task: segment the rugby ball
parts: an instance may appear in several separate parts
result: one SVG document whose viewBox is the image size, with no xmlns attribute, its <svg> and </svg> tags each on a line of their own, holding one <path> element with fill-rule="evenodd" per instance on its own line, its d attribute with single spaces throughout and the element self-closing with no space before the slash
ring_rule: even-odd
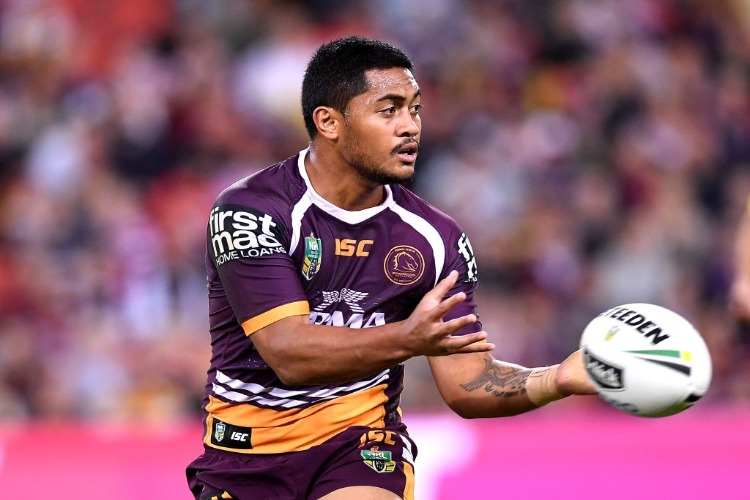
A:
<svg viewBox="0 0 750 500">
<path fill-rule="evenodd" d="M 657 305 L 644 303 L 634 303 L 623 305 L 607 310 L 592 320 L 583 331 L 580 344 L 586 371 L 599 396 L 611 406 L 626 413 L 646 417 L 663 417 L 679 413 L 694 405 L 708 390 L 712 374 L 712 364 L 708 349 L 701 335 L 685 318 L 671 310 Z"/>
</svg>

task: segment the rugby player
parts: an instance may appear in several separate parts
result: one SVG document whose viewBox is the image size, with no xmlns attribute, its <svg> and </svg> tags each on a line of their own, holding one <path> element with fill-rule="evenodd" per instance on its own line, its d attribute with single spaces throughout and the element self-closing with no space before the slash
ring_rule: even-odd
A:
<svg viewBox="0 0 750 500">
<path fill-rule="evenodd" d="M 212 353 L 203 407 L 205 411 L 204 453 L 187 466 L 188 484 L 196 499 L 413 499 L 415 446 L 399 411 L 405 361 L 414 356 L 427 356 L 438 390 L 449 407 L 464 418 L 509 416 L 525 412 L 572 394 L 593 394 L 578 351 L 554 367 L 527 368 L 495 359 L 476 312 L 477 266 L 469 239 L 454 220 L 402 186 L 413 177 L 421 139 L 421 92 L 408 57 L 400 50 L 381 41 L 352 36 L 321 45 L 306 68 L 301 92 L 302 112 L 311 143 L 302 152 L 231 185 L 218 196 L 208 220 L 206 261 Z"/>
</svg>

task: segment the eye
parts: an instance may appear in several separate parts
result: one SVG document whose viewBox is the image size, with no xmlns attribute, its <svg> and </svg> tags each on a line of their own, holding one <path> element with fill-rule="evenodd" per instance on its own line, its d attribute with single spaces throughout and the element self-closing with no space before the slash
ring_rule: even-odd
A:
<svg viewBox="0 0 750 500">
<path fill-rule="evenodd" d="M 413 106 L 412 104 L 411 110 L 412 114 L 419 114 L 422 108 L 422 105 L 420 104 L 414 104 Z"/>
<path fill-rule="evenodd" d="M 396 113 L 396 108 L 395 106 L 391 106 L 381 110 L 381 113 L 391 115 Z"/>
</svg>

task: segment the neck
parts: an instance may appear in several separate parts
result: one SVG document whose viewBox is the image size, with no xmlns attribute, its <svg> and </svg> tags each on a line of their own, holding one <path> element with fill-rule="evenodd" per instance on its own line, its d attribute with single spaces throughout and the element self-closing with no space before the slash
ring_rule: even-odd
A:
<svg viewBox="0 0 750 500">
<path fill-rule="evenodd" d="M 342 157 L 322 147 L 312 144 L 305 159 L 305 166 L 307 174 L 313 187 L 318 194 L 327 201 L 338 207 L 348 211 L 359 211 L 379 205 L 384 201 L 386 194 L 384 186 L 365 179 Z"/>
</svg>

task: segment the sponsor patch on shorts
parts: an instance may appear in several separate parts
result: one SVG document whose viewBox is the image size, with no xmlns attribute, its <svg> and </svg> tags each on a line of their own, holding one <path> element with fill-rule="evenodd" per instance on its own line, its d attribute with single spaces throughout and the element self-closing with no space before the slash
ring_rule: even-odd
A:
<svg viewBox="0 0 750 500">
<path fill-rule="evenodd" d="M 392 460 L 392 453 L 389 451 L 379 451 L 377 447 L 373 447 L 369 450 L 362 450 L 361 455 L 365 464 L 372 469 L 379 473 L 389 473 L 394 471 L 396 466 L 396 462 Z"/>
<path fill-rule="evenodd" d="M 241 449 L 250 449 L 253 447 L 251 443 L 252 428 L 238 426 L 230 424 L 214 419 L 212 425 L 210 441 L 213 444 L 224 448 Z"/>
</svg>

